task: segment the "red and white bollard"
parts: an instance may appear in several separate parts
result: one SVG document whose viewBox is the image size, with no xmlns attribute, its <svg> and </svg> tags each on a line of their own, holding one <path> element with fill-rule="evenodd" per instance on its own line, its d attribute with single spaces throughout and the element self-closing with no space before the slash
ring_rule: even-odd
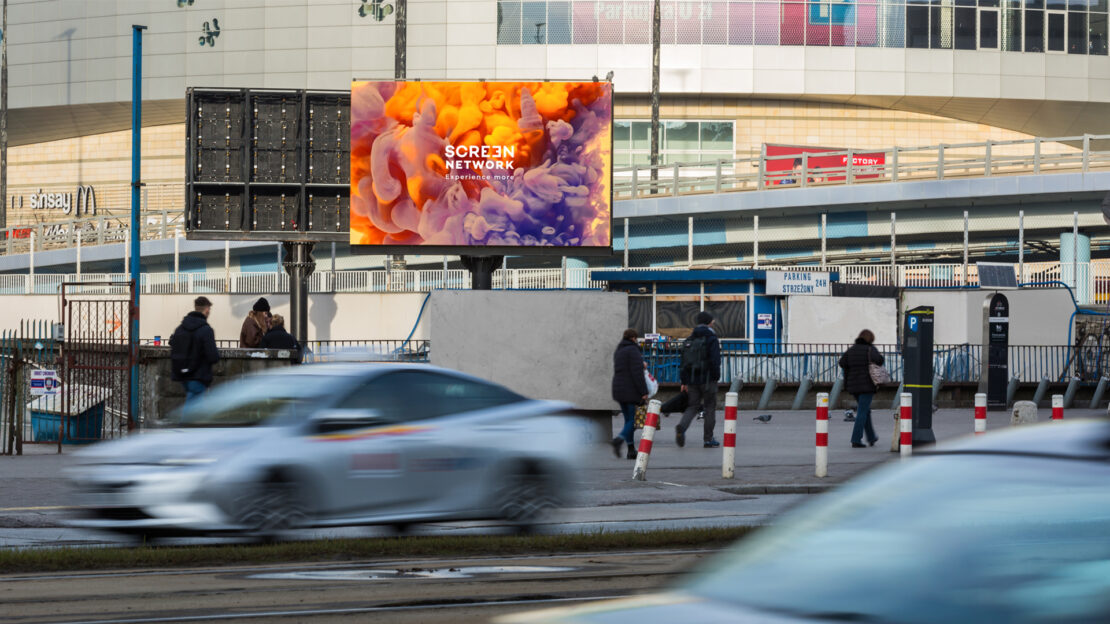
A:
<svg viewBox="0 0 1110 624">
<path fill-rule="evenodd" d="M 900 455 L 903 460 L 910 458 L 912 454 L 912 439 L 913 435 L 912 410 L 912 395 L 909 393 L 901 393 L 900 421 Z"/>
<path fill-rule="evenodd" d="M 974 399 L 974 432 L 976 436 L 986 432 L 986 427 L 987 395 L 984 393 L 976 393 Z"/>
<path fill-rule="evenodd" d="M 1052 407 L 1051 416 L 1052 420 L 1063 420 L 1063 395 L 1056 394 L 1052 395 L 1051 402 Z"/>
<path fill-rule="evenodd" d="M 828 409 L 829 397 L 828 393 L 817 393 L 816 422 L 816 468 L 815 475 L 819 478 L 823 478 L 827 476 L 828 458 L 828 426 L 829 422 L 828 413 Z"/>
<path fill-rule="evenodd" d="M 727 479 L 734 479 L 736 434 L 738 403 L 738 393 L 729 391 L 726 395 L 723 431 L 723 445 L 722 478 Z"/>
<path fill-rule="evenodd" d="M 646 480 L 646 471 L 653 443 L 653 437 L 660 424 L 660 417 L 661 401 L 652 399 L 649 404 L 634 469 L 633 479 L 642 481 Z"/>
</svg>

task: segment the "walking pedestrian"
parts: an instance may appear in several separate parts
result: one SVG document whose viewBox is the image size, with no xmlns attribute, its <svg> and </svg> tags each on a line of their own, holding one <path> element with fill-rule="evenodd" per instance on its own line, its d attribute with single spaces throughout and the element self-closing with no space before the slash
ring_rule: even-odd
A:
<svg viewBox="0 0 1110 624">
<path fill-rule="evenodd" d="M 219 359 L 219 352 L 216 345 L 213 330 L 207 321 L 212 305 L 211 301 L 202 295 L 194 299 L 194 310 L 186 315 L 181 323 L 175 330 L 170 339 L 171 369 L 171 379 L 180 382 L 185 390 L 187 402 L 206 391 L 213 381 L 212 367 Z"/>
<path fill-rule="evenodd" d="M 296 339 L 284 329 L 284 317 L 279 314 L 274 314 L 270 320 L 270 328 L 262 338 L 260 344 L 261 348 L 278 349 L 286 349 L 294 351 L 292 358 L 293 363 L 300 363 L 300 345 Z"/>
<path fill-rule="evenodd" d="M 260 297 L 255 303 L 245 319 L 241 328 L 240 339 L 240 348 L 256 348 L 260 346 L 262 338 L 269 329 L 270 315 L 270 307 L 268 302 L 264 297 Z"/>
<path fill-rule="evenodd" d="M 839 360 L 839 366 L 844 370 L 845 390 L 856 398 L 858 404 L 851 439 L 851 447 L 856 448 L 865 448 L 862 439 L 866 435 L 868 445 L 873 446 L 877 438 L 870 417 L 871 406 L 877 387 L 871 376 L 871 365 L 883 366 L 885 359 L 873 345 L 876 336 L 869 330 L 863 329 L 855 341 L 855 344 L 847 349 Z"/>
<path fill-rule="evenodd" d="M 634 444 L 635 415 L 638 407 L 648 399 L 649 393 L 645 376 L 645 365 L 640 348 L 636 341 L 638 334 L 636 329 L 625 329 L 621 340 L 614 353 L 614 371 L 612 381 L 612 398 L 619 403 L 624 420 L 624 425 L 619 435 L 611 441 L 614 453 L 619 459 L 622 443 L 627 443 L 627 459 L 635 459 L 637 454 Z"/>
<path fill-rule="evenodd" d="M 703 448 L 715 448 L 720 446 L 720 442 L 713 437 L 716 418 L 716 404 L 721 361 L 720 343 L 715 331 L 713 315 L 706 311 L 700 311 L 695 318 L 697 324 L 683 345 L 680 373 L 681 391 L 688 393 L 688 404 L 681 420 L 676 429 L 676 444 L 680 447 L 685 446 L 685 432 L 699 411 L 703 412 Z"/>
</svg>

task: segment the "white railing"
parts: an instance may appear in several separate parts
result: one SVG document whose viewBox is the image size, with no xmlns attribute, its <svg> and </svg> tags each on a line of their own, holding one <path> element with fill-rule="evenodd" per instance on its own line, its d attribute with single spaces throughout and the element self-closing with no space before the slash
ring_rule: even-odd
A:
<svg viewBox="0 0 1110 624">
<path fill-rule="evenodd" d="M 313 273 L 309 280 L 309 293 L 426 292 L 438 289 L 470 289 L 470 272 L 460 269 L 438 270 L 394 270 L 324 271 Z M 979 286 L 975 264 L 924 264 L 902 265 L 856 264 L 850 265 L 805 266 L 809 270 L 837 271 L 840 283 L 911 288 L 954 288 Z M 289 292 L 289 276 L 283 272 L 250 273 L 225 271 L 202 273 L 148 273 L 142 275 L 142 294 L 264 294 Z M 1023 264 L 1019 283 L 1063 282 L 1071 287 L 1080 304 L 1110 303 L 1110 260 L 1096 260 L 1088 263 L 1037 262 Z M 492 285 L 494 290 L 605 289 L 607 283 L 593 279 L 592 271 L 621 269 L 553 268 L 549 269 L 504 269 L 494 272 Z M 126 282 L 130 276 L 123 274 L 70 274 L 0 275 L 0 294 L 26 294 L 57 295 L 63 283 Z M 736 265 L 718 268 L 733 270 L 792 270 L 798 266 L 764 266 Z M 90 285 L 83 292 L 123 293 L 124 288 Z M 685 271 L 685 267 L 660 267 L 652 270 Z"/>
</svg>

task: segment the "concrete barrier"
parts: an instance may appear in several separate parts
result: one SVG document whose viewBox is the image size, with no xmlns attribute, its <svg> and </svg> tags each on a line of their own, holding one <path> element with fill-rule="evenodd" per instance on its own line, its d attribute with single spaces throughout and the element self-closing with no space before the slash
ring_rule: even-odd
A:
<svg viewBox="0 0 1110 624">
<path fill-rule="evenodd" d="M 1012 412 L 1011 425 L 1015 426 L 1035 423 L 1038 421 L 1037 404 L 1032 401 L 1018 401 L 1013 404 Z"/>
</svg>

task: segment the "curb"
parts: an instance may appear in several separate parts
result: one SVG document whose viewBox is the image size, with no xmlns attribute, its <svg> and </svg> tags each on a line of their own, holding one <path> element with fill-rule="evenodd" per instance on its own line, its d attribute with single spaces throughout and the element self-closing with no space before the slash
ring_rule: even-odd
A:
<svg viewBox="0 0 1110 624">
<path fill-rule="evenodd" d="M 834 488 L 836 485 L 830 485 L 818 484 L 812 485 L 796 484 L 766 484 L 764 485 L 751 485 L 720 487 L 715 489 L 724 492 L 737 495 L 784 494 L 805 494 L 822 493 Z"/>
</svg>

